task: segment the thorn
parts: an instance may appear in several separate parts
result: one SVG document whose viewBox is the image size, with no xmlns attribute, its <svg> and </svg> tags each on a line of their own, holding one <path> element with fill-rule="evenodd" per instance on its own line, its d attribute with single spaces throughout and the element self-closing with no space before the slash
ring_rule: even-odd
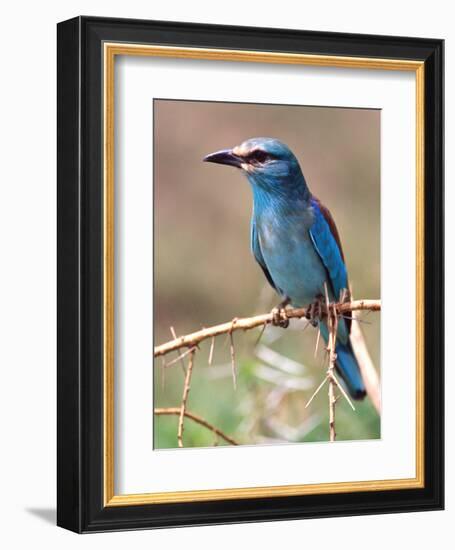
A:
<svg viewBox="0 0 455 550">
<path fill-rule="evenodd" d="M 316 357 L 319 346 L 320 336 L 321 332 L 320 330 L 320 326 L 318 326 L 318 332 L 316 342 L 314 353 L 314 357 Z"/>
<path fill-rule="evenodd" d="M 257 338 L 255 342 L 254 347 L 255 348 L 257 347 L 264 333 L 267 326 L 267 325 L 268 324 L 264 323 Z"/>
<path fill-rule="evenodd" d="M 237 388 L 236 374 L 235 355 L 234 343 L 233 336 L 232 332 L 229 333 L 230 339 L 230 344 L 231 364 L 232 369 L 233 385 L 235 391 Z"/>
<path fill-rule="evenodd" d="M 213 336 L 211 341 L 210 352 L 209 351 L 208 365 L 211 366 L 212 364 L 214 350 L 215 342 L 215 336 Z"/>
<path fill-rule="evenodd" d="M 354 317 L 348 316 L 344 314 L 340 316 L 345 319 L 347 319 L 353 321 L 357 321 L 357 322 L 366 324 L 371 325 L 372 323 L 356 317 Z"/>
<path fill-rule="evenodd" d="M 170 330 L 172 335 L 174 339 L 177 339 L 177 336 L 173 326 L 170 326 Z M 185 376 L 186 374 L 186 370 L 185 365 L 182 357 L 181 359 L 181 364 L 182 370 L 184 374 Z M 177 353 L 178 355 L 178 350 Z"/>
<path fill-rule="evenodd" d="M 170 362 L 164 364 L 165 367 L 169 367 L 181 360 L 189 354 L 195 351 L 197 347 L 198 346 L 193 346 L 187 350 L 176 358 Z"/>
<path fill-rule="evenodd" d="M 230 345 L 231 365 L 232 369 L 233 385 L 235 391 L 237 388 L 237 378 L 236 374 L 235 355 L 234 340 L 233 335 L 233 331 L 237 318 L 233 318 L 231 326 L 229 333 Z"/>
<path fill-rule="evenodd" d="M 328 293 L 328 289 L 327 284 L 328 283 L 324 282 L 324 289 L 325 293 L 326 307 L 329 314 L 329 307 L 330 303 Z"/>
<path fill-rule="evenodd" d="M 340 390 L 343 395 L 348 402 L 354 412 L 356 410 L 354 405 L 342 386 L 333 372 L 330 375 L 333 380 L 335 384 Z"/>
<path fill-rule="evenodd" d="M 323 387 L 325 383 L 329 378 L 327 374 L 321 383 L 312 395 L 311 397 L 305 406 L 305 409 L 308 408 L 308 407 L 319 392 Z"/>
</svg>

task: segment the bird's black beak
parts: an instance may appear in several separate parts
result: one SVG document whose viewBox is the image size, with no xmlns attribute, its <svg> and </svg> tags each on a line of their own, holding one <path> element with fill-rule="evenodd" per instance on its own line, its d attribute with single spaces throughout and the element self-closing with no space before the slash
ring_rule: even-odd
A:
<svg viewBox="0 0 455 550">
<path fill-rule="evenodd" d="M 209 154 L 203 158 L 203 161 L 227 165 L 231 166 L 240 167 L 244 160 L 238 156 L 233 153 L 232 149 L 225 149 Z"/>
</svg>

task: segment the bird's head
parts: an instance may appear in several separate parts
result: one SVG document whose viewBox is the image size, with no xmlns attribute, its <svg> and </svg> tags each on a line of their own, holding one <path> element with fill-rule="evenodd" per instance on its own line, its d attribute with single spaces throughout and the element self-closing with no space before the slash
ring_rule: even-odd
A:
<svg viewBox="0 0 455 550">
<path fill-rule="evenodd" d="M 274 138 L 260 137 L 249 139 L 231 149 L 225 149 L 207 155 L 203 161 L 233 166 L 243 170 L 251 184 L 272 193 L 277 193 L 281 195 L 291 193 L 300 188 L 306 191 L 306 185 L 298 161 L 287 145 Z"/>
</svg>

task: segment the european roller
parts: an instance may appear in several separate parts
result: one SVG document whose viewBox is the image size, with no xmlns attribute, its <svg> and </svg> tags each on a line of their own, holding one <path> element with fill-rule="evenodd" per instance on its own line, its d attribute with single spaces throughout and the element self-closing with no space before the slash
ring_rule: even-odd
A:
<svg viewBox="0 0 455 550">
<path fill-rule="evenodd" d="M 276 139 L 261 137 L 249 139 L 234 148 L 218 151 L 205 156 L 204 161 L 237 167 L 246 175 L 253 192 L 253 208 L 251 220 L 251 250 L 268 281 L 282 299 L 282 305 L 291 304 L 295 307 L 306 307 L 324 298 L 327 289 L 330 301 L 338 301 L 344 290 L 348 288 L 348 275 L 340 239 L 335 223 L 328 209 L 310 191 L 298 161 L 288 146 Z M 363 399 L 366 391 L 350 341 L 351 319 L 340 318 L 338 324 L 336 351 L 336 368 L 353 399 Z M 322 337 L 327 342 L 329 334 L 326 322 L 319 322 Z"/>
</svg>

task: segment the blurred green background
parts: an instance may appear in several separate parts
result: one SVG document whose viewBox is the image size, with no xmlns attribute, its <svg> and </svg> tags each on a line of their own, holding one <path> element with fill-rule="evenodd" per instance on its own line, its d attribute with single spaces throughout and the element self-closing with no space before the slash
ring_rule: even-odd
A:
<svg viewBox="0 0 455 550">
<path fill-rule="evenodd" d="M 252 197 L 247 179 L 237 169 L 203 163 L 202 158 L 208 153 L 238 144 L 250 137 L 263 136 L 275 137 L 286 143 L 297 156 L 311 191 L 329 207 L 336 221 L 342 240 L 354 297 L 380 299 L 380 110 L 162 100 L 154 100 L 154 164 L 155 346 L 171 339 L 170 326 L 180 335 L 234 318 L 267 312 L 279 302 L 250 253 L 250 220 Z M 268 327 L 259 344 L 254 346 L 260 330 L 234 334 L 238 376 L 237 390 L 233 389 L 229 346 L 224 337 L 217 337 L 212 367 L 207 364 L 210 342 L 203 343 L 196 357 L 187 409 L 203 417 L 243 444 L 255 444 L 328 440 L 328 408 L 325 388 L 306 410 L 304 406 L 326 373 L 323 345 L 314 357 L 317 330 L 298 320 L 286 330 Z M 381 421 L 367 397 L 353 412 L 343 398 L 336 405 L 337 440 L 379 438 Z M 184 375 L 179 364 L 163 369 L 161 359 L 156 359 L 154 370 L 154 407 L 179 407 L 181 402 Z M 177 447 L 177 416 L 154 416 L 154 448 Z M 362 328 L 376 368 L 380 363 L 380 313 L 363 314 Z M 187 418 L 184 433 L 184 446 L 210 446 L 224 443 L 209 431 Z M 176 357 L 176 353 L 167 356 L 168 362 Z"/>
</svg>

